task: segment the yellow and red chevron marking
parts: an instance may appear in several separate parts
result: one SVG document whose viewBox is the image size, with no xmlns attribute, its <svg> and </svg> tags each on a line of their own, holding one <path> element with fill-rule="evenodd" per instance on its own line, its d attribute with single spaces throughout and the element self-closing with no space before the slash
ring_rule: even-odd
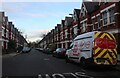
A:
<svg viewBox="0 0 120 78">
<path fill-rule="evenodd" d="M 115 36 L 114 38 L 113 34 L 106 33 L 100 32 L 95 32 L 95 38 L 99 37 L 102 38 L 106 38 L 111 40 L 115 40 L 116 42 Z"/>
<path fill-rule="evenodd" d="M 115 65 L 117 62 L 117 55 L 116 46 L 116 42 L 115 38 L 112 34 L 100 32 L 95 32 L 95 36 L 93 37 L 95 37 L 94 50 L 94 61 L 97 65 L 98 64 L 96 59 L 99 58 L 106 58 L 107 59 L 105 64 L 111 65 Z"/>
</svg>

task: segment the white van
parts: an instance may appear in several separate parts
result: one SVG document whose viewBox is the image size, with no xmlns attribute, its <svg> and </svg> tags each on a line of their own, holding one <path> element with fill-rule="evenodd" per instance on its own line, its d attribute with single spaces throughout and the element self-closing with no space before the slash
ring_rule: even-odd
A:
<svg viewBox="0 0 120 78">
<path fill-rule="evenodd" d="M 90 32 L 83 34 L 79 35 L 74 39 L 69 48 L 66 52 L 66 62 L 69 62 L 71 60 L 77 62 L 82 63 L 82 65 L 87 64 L 92 64 L 107 65 L 116 65 L 117 63 L 117 53 L 116 49 L 117 47 L 115 37 L 114 38 L 113 34 L 108 33 L 104 32 L 93 31 L 95 32 Z"/>
</svg>

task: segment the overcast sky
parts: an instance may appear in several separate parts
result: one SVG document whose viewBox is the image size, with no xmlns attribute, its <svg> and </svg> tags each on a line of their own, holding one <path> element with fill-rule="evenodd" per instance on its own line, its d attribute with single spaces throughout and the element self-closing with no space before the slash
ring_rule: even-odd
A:
<svg viewBox="0 0 120 78">
<path fill-rule="evenodd" d="M 52 1 L 54 2 L 49 2 L 52 0 L 48 0 L 48 3 L 47 0 L 43 0 L 47 2 L 42 2 L 42 0 L 33 2 L 33 0 L 32 0 L 28 2 L 29 1 L 24 2 L 20 2 L 12 0 L 14 2 L 10 2 L 8 1 L 10 0 L 6 0 L 9 2 L 6 2 L 5 1 L 2 3 L 2 7 L 1 11 L 4 11 L 6 16 L 8 16 L 9 21 L 12 21 L 15 26 L 16 27 L 24 33 L 23 36 L 27 35 L 27 40 L 32 41 L 32 42 L 38 40 L 42 39 L 40 37 L 41 34 L 46 33 L 53 29 L 57 24 L 61 23 L 62 22 L 60 21 L 65 19 L 65 16 L 70 16 L 69 14 L 73 13 L 73 11 L 75 8 L 80 9 L 81 7 L 81 5 L 82 1 L 80 0 L 75 0 L 77 1 L 71 0 L 57 0 L 57 2 L 55 2 L 55 0 Z M 21 1 L 23 0 L 19 0 Z"/>
</svg>

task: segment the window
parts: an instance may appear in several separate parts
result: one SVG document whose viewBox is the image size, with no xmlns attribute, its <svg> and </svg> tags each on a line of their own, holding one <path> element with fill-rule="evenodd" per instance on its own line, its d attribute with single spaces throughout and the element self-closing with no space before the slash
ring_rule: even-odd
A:
<svg viewBox="0 0 120 78">
<path fill-rule="evenodd" d="M 98 28 L 100 28 L 100 16 L 98 16 L 97 19 L 98 24 Z"/>
<path fill-rule="evenodd" d="M 6 49 L 8 49 L 8 42 L 6 42 Z"/>
<path fill-rule="evenodd" d="M 86 30 L 86 22 L 87 21 L 83 22 L 83 32 L 87 31 Z"/>
<path fill-rule="evenodd" d="M 2 48 L 4 46 L 4 42 L 2 40 Z"/>
<path fill-rule="evenodd" d="M 83 16 L 85 16 L 85 7 L 83 7 Z"/>
<path fill-rule="evenodd" d="M 77 35 L 77 27 L 74 27 L 74 35 Z"/>
<path fill-rule="evenodd" d="M 62 40 L 63 38 L 63 32 L 62 34 Z"/>
<path fill-rule="evenodd" d="M 56 31 L 58 32 L 58 27 Z"/>
<path fill-rule="evenodd" d="M 5 17 L 3 17 L 3 22 L 5 22 Z"/>
<path fill-rule="evenodd" d="M 63 24 L 61 24 L 61 29 L 63 29 Z"/>
<path fill-rule="evenodd" d="M 82 7 L 81 12 L 81 16 L 85 16 L 85 7 Z"/>
<path fill-rule="evenodd" d="M 95 23 L 95 19 L 93 17 L 92 22 L 93 26 L 93 30 L 95 30 L 94 23 Z"/>
<path fill-rule="evenodd" d="M 104 12 L 103 13 L 103 25 L 106 25 L 108 21 L 107 20 L 107 11 L 106 11 Z"/>
<path fill-rule="evenodd" d="M 112 9 L 109 9 L 109 15 L 110 23 L 115 22 L 114 12 L 114 8 L 110 8 Z"/>
<path fill-rule="evenodd" d="M 67 34 L 68 34 L 66 29 L 65 32 L 65 38 L 67 38 Z"/>
<path fill-rule="evenodd" d="M 108 11 L 103 12 L 103 25 L 109 24 L 110 23 L 115 22 L 114 9 L 114 7 L 111 8 L 107 10 Z"/>
<path fill-rule="evenodd" d="M 84 22 L 82 22 L 81 25 L 82 32 L 85 32 L 86 30 L 86 21 Z"/>
<path fill-rule="evenodd" d="M 2 36 L 4 36 L 4 29 L 2 29 Z"/>
<path fill-rule="evenodd" d="M 69 25 L 68 24 L 66 20 L 65 22 L 65 26 Z"/>
<path fill-rule="evenodd" d="M 6 38 L 8 38 L 8 30 L 6 33 Z"/>
</svg>

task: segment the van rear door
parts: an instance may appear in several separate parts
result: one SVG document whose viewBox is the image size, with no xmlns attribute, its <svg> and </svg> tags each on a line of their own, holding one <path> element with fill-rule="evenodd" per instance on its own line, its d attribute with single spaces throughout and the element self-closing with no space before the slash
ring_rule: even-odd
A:
<svg viewBox="0 0 120 78">
<path fill-rule="evenodd" d="M 97 64 L 102 64 L 111 65 L 115 65 L 117 62 L 117 55 L 116 46 L 116 42 L 115 38 L 112 34 L 100 32 L 95 32 L 95 39 L 94 46 L 94 50 L 93 57 L 94 55 L 93 59 L 94 57 L 94 62 Z"/>
</svg>

